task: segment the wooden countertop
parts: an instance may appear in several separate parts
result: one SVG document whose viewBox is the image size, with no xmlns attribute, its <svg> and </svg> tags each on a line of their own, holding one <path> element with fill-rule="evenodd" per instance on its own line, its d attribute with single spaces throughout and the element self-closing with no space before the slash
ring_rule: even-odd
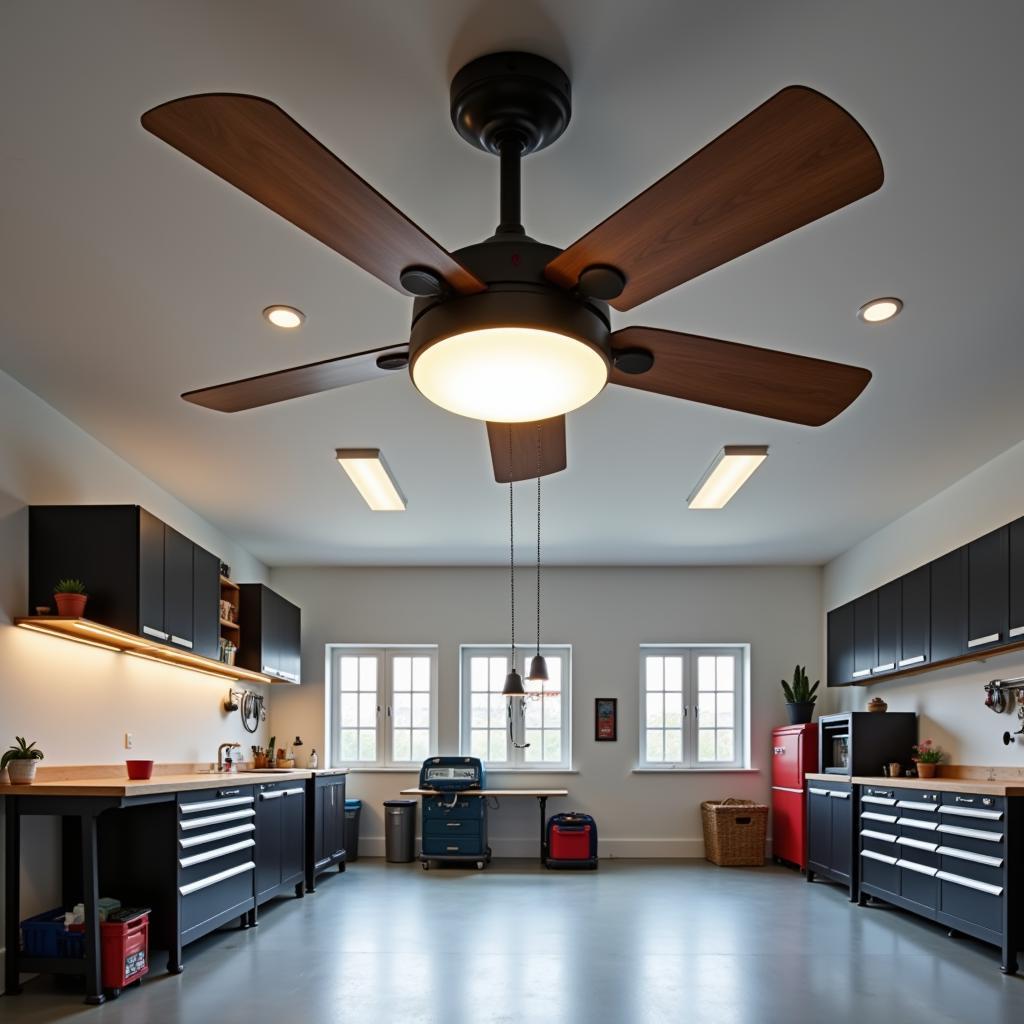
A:
<svg viewBox="0 0 1024 1024">
<path fill-rule="evenodd" d="M 58 779 L 47 781 L 44 777 L 29 785 L 0 785 L 0 796 L 29 796 L 134 797 L 285 781 L 309 779 L 312 773 L 308 770 L 297 769 L 292 771 L 259 772 L 155 774 L 151 779 L 140 781 L 102 776 Z"/>
<path fill-rule="evenodd" d="M 991 796 L 1024 796 L 1024 779 L 997 779 L 993 781 L 979 778 L 962 778 L 940 777 L 926 779 L 902 777 L 894 778 L 882 776 L 873 777 L 863 776 L 850 777 L 828 773 L 805 773 L 805 780 L 811 781 L 853 783 L 852 784 L 968 794 L 972 793 Z"/>
</svg>

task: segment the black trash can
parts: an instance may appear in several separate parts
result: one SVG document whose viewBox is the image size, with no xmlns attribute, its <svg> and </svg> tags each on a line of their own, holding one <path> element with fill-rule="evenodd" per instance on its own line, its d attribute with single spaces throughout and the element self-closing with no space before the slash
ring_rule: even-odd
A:
<svg viewBox="0 0 1024 1024">
<path fill-rule="evenodd" d="M 344 835 L 343 840 L 346 853 L 346 863 L 358 861 L 359 823 L 362 803 L 360 799 L 346 799 L 344 811 Z"/>
<path fill-rule="evenodd" d="M 417 801 L 413 799 L 396 799 L 384 802 L 385 820 L 385 843 L 386 861 L 392 863 L 408 863 L 415 859 L 415 838 Z"/>
</svg>

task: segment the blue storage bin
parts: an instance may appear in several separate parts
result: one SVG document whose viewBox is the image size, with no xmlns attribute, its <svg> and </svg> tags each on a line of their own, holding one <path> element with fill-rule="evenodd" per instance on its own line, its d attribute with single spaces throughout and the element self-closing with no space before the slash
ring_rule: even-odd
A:
<svg viewBox="0 0 1024 1024">
<path fill-rule="evenodd" d="M 28 956 L 47 957 L 54 957 L 83 954 L 65 952 L 67 934 L 64 923 L 64 910 L 58 907 L 22 921 L 21 926 L 24 954 Z"/>
</svg>

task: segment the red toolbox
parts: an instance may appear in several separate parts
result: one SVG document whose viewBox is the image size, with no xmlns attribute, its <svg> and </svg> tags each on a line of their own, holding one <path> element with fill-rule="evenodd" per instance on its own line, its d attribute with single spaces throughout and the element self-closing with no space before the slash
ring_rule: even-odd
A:
<svg viewBox="0 0 1024 1024">
<path fill-rule="evenodd" d="M 149 918 L 150 910 L 146 909 L 123 909 L 113 912 L 100 925 L 101 967 L 101 979 L 104 992 L 111 998 L 118 998 L 123 988 L 139 982 L 149 972 L 148 941 Z M 70 930 L 80 932 L 84 931 L 84 925 L 71 925 Z"/>
<path fill-rule="evenodd" d="M 591 816 L 580 812 L 571 812 L 554 815 L 547 823 L 547 847 L 546 866 L 550 868 L 581 868 L 596 869 L 598 865 L 597 848 L 598 839 L 596 822 Z"/>
</svg>

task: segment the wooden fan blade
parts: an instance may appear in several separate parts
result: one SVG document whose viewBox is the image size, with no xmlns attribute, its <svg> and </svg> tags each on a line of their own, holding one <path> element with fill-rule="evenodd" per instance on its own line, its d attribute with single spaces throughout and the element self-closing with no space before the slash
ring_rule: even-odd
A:
<svg viewBox="0 0 1024 1024">
<path fill-rule="evenodd" d="M 625 289 L 610 305 L 625 311 L 879 189 L 884 179 L 878 151 L 865 131 L 849 114 L 827 97 L 807 87 L 793 86 L 782 90 L 565 250 L 547 265 L 545 275 L 563 288 L 574 288 L 581 272 L 592 265 L 612 265 L 626 277 Z"/>
<path fill-rule="evenodd" d="M 495 480 L 500 484 L 536 478 L 538 474 L 538 427 L 540 431 L 540 477 L 563 471 L 567 465 L 565 425 L 565 416 L 559 416 L 540 421 L 525 423 L 486 423 Z"/>
<path fill-rule="evenodd" d="M 141 118 L 144 128 L 392 287 L 404 292 L 398 275 L 411 265 L 430 269 L 458 293 L 469 294 L 485 290 L 485 285 L 273 102 L 258 97 L 236 94 L 203 94 L 173 100 L 149 110 Z"/>
<path fill-rule="evenodd" d="M 187 392 L 180 396 L 188 402 L 223 412 L 236 412 L 322 392 L 384 376 L 396 370 L 378 367 L 378 359 L 389 356 L 408 356 L 408 345 L 398 345 L 356 353 Z"/>
<path fill-rule="evenodd" d="M 844 364 L 700 336 L 646 327 L 628 327 L 611 334 L 613 367 L 608 380 L 619 385 L 808 426 L 822 426 L 848 407 L 866 387 L 872 376 L 869 370 Z M 650 371 L 632 375 L 614 367 L 615 356 L 637 349 L 649 352 L 655 359 Z"/>
</svg>

